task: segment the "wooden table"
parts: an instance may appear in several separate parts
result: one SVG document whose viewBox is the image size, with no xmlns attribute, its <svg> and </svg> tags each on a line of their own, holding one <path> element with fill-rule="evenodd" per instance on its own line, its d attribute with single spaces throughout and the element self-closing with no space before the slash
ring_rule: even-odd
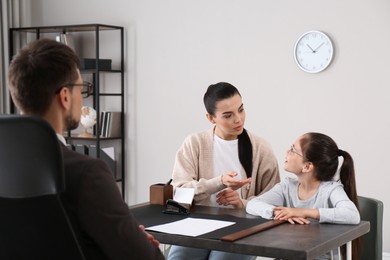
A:
<svg viewBox="0 0 390 260">
<path fill-rule="evenodd" d="M 370 227 L 370 223 L 366 221 L 362 221 L 357 225 L 321 224 L 316 221 L 312 221 L 309 225 L 301 225 L 297 224 L 293 225 L 286 223 L 232 242 L 228 242 L 217 239 L 194 237 L 154 232 L 149 232 L 163 244 L 168 244 L 215 250 L 260 256 L 287 259 L 312 259 L 325 253 L 369 232 Z M 257 218 L 248 214 L 242 209 L 230 209 L 200 206 L 196 206 L 190 212 L 194 214 L 199 214 L 213 215 L 229 215 L 242 218 Z M 140 218 L 138 213 L 148 210 L 149 207 L 156 207 L 156 205 L 151 205 L 144 203 L 130 207 L 134 214 L 140 224 L 145 224 L 149 221 L 156 223 L 164 216 L 157 213 L 150 216 Z M 157 206 L 162 210 L 164 206 Z"/>
</svg>

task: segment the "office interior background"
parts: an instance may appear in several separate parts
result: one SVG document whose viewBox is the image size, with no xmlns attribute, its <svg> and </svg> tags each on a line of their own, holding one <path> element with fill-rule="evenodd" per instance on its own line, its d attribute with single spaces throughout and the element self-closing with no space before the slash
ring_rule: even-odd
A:
<svg viewBox="0 0 390 260">
<path fill-rule="evenodd" d="M 125 26 L 126 142 L 126 200 L 129 205 L 149 200 L 149 185 L 169 181 L 176 152 L 187 134 L 211 128 L 211 124 L 207 121 L 202 100 L 206 88 L 211 84 L 222 81 L 230 82 L 240 90 L 247 114 L 245 128 L 270 141 L 278 160 L 282 176 L 291 176 L 282 170 L 286 151 L 300 134 L 313 131 L 325 133 L 335 139 L 341 149 L 350 152 L 355 161 L 358 195 L 376 198 L 384 202 L 384 238 L 383 242 L 384 258 L 390 259 L 389 189 L 390 173 L 388 164 L 390 152 L 390 0 L 333 0 L 269 1 L 247 0 L 113 0 L 109 1 L 97 0 L 20 0 L 16 1 L 2 0 L 2 24 L 3 34 L 7 33 L 6 26 L 15 27 L 44 26 L 96 23 Z M 319 30 L 328 34 L 334 45 L 334 58 L 329 67 L 322 72 L 313 74 L 300 70 L 295 63 L 293 53 L 294 44 L 303 33 L 312 30 Z M 6 112 L 9 100 L 5 90 L 6 84 L 2 82 L 1 109 Z M 8 43 L 2 41 L 2 65 L 5 72 L 8 62 L 7 53 Z"/>
</svg>

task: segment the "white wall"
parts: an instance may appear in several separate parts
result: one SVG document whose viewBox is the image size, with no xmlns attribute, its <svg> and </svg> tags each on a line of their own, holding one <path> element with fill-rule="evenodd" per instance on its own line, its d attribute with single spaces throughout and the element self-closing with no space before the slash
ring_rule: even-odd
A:
<svg viewBox="0 0 390 260">
<path fill-rule="evenodd" d="M 358 194 L 379 199 L 385 203 L 384 240 L 384 251 L 390 252 L 389 196 L 387 191 L 390 179 L 390 171 L 387 164 L 390 154 L 390 0 L 333 0 L 321 1 L 303 0 L 299 1 L 277 0 L 268 1 L 248 0 L 131 0 L 81 0 L 35 0 L 31 5 L 31 23 L 23 26 L 59 25 L 87 23 L 103 23 L 124 26 L 126 30 L 127 132 L 128 155 L 127 160 L 128 191 L 127 198 L 130 204 L 147 201 L 149 186 L 154 183 L 167 181 L 170 177 L 176 151 L 187 134 L 212 127 L 205 119 L 202 97 L 207 86 L 218 81 L 227 81 L 238 87 L 243 97 L 247 113 L 246 128 L 269 140 L 282 167 L 286 149 L 300 135 L 309 131 L 317 131 L 329 134 L 338 142 L 340 148 L 349 151 L 355 158 Z M 329 34 L 335 44 L 335 59 L 326 71 L 313 75 L 300 71 L 294 63 L 293 46 L 298 37 L 304 32 L 313 29 L 321 30 Z"/>
</svg>

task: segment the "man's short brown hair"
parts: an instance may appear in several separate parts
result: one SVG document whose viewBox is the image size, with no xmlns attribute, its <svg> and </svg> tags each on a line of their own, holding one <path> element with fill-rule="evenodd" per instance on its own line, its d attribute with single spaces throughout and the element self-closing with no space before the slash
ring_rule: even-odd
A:
<svg viewBox="0 0 390 260">
<path fill-rule="evenodd" d="M 51 102 L 57 91 L 64 85 L 72 83 L 78 79 L 77 69 L 81 66 L 79 59 L 73 50 L 64 44 L 48 39 L 40 39 L 30 43 L 19 51 L 10 64 L 8 78 L 9 87 L 12 98 L 16 106 L 25 113 L 43 115 L 47 110 Z"/>
</svg>

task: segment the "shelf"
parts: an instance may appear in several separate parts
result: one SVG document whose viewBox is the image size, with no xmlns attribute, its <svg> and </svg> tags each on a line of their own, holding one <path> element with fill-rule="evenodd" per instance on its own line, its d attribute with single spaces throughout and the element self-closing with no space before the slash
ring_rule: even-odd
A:
<svg viewBox="0 0 390 260">
<path fill-rule="evenodd" d="M 120 96 L 123 94 L 117 93 L 99 93 L 100 96 Z"/>
<path fill-rule="evenodd" d="M 98 138 L 100 141 L 109 140 L 119 140 L 123 138 L 121 137 L 98 137 L 100 138 L 94 137 L 80 137 L 74 136 L 68 137 L 70 136 L 64 136 L 66 139 L 71 140 L 77 140 L 92 141 L 96 141 Z"/>
<path fill-rule="evenodd" d="M 116 158 L 116 162 L 113 173 L 117 181 L 121 183 L 122 196 L 124 197 L 125 187 L 125 139 L 124 92 L 124 27 L 96 23 L 94 24 L 85 24 L 31 27 L 10 28 L 9 57 L 12 58 L 17 52 L 24 45 L 33 40 L 41 38 L 54 38 L 54 34 L 75 33 L 77 38 L 75 51 L 78 52 L 79 58 L 92 59 L 98 66 L 100 60 L 107 59 L 111 60 L 113 67 L 106 66 L 107 69 L 96 68 L 96 65 L 86 67 L 94 69 L 81 69 L 80 74 L 91 74 L 92 79 L 90 80 L 94 85 L 94 89 L 92 95 L 88 99 L 89 104 L 84 104 L 94 108 L 97 113 L 96 125 L 94 127 L 94 131 L 99 134 L 100 116 L 103 111 L 116 109 L 122 113 L 119 121 L 121 125 L 115 124 L 121 129 L 114 135 L 117 137 L 101 137 L 99 136 L 91 138 L 85 137 L 78 137 L 74 131 L 67 131 L 64 136 L 69 144 L 76 145 L 85 145 L 96 146 L 97 150 L 109 146 L 115 147 Z M 11 113 L 17 112 L 12 100 L 9 105 Z M 115 104 L 108 104 L 114 99 L 110 97 L 115 97 Z M 101 158 L 99 151 L 96 155 Z M 86 78 L 90 78 L 90 75 L 85 75 Z M 102 83 L 106 80 L 111 83 Z"/>
<path fill-rule="evenodd" d="M 97 69 L 82 69 L 81 68 L 80 73 L 85 74 L 90 74 L 95 73 L 97 72 Z M 99 72 L 112 73 L 122 73 L 122 71 L 120 70 L 104 70 L 100 69 L 98 70 Z"/>
<path fill-rule="evenodd" d="M 22 32 L 37 33 L 35 32 L 44 33 L 56 33 L 77 32 L 83 32 L 99 30 L 119 30 L 124 28 L 122 27 L 109 25 L 99 24 L 85 24 L 81 25 L 69 25 L 53 26 L 31 27 L 11 28 L 13 32 L 14 31 Z"/>
</svg>

